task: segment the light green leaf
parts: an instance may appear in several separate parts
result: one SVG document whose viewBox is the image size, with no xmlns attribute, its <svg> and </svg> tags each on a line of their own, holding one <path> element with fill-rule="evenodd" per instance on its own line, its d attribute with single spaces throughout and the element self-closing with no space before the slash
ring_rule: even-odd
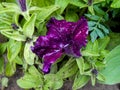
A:
<svg viewBox="0 0 120 90">
<path fill-rule="evenodd" d="M 26 37 L 23 35 L 22 35 L 17 31 L 11 32 L 5 31 L 1 31 L 1 35 L 2 34 L 9 38 L 19 41 L 26 41 Z"/>
<path fill-rule="evenodd" d="M 22 43 L 11 39 L 8 44 L 7 47 L 7 57 L 9 62 L 12 62 L 16 57 L 20 51 L 21 49 Z"/>
<path fill-rule="evenodd" d="M 32 14 L 32 15 L 28 21 L 27 20 L 23 27 L 23 31 L 24 35 L 25 35 L 30 38 L 32 38 L 32 36 L 34 32 L 34 26 L 35 28 L 34 24 L 35 26 L 36 14 Z"/>
<path fill-rule="evenodd" d="M 1 55 L 6 51 L 7 45 L 9 43 L 0 43 L 0 55 Z"/>
<path fill-rule="evenodd" d="M 71 0 L 70 3 L 71 4 L 81 8 L 87 7 L 88 5 L 84 3 L 79 0 Z"/>
<path fill-rule="evenodd" d="M 96 78 L 100 81 L 104 81 L 103 82 L 105 81 L 105 77 L 100 73 L 99 72 Z"/>
<path fill-rule="evenodd" d="M 84 65 L 85 67 L 84 63 L 84 59 L 82 57 L 77 59 L 76 60 L 77 64 L 81 75 L 84 74 Z"/>
<path fill-rule="evenodd" d="M 15 73 L 16 69 L 16 65 L 13 61 L 13 63 L 9 63 L 9 61 L 6 65 L 5 75 L 7 76 L 11 76 Z"/>
<path fill-rule="evenodd" d="M 85 75 L 80 75 L 78 72 L 75 77 L 75 78 L 72 89 L 75 90 L 76 90 L 83 87 L 83 86 L 87 84 L 90 79 L 90 77 Z"/>
<path fill-rule="evenodd" d="M 71 60 L 71 59 L 57 72 L 58 76 L 59 74 L 63 79 L 69 77 L 73 75 L 77 72 L 78 68 L 76 64 L 76 61 L 75 60 Z"/>
<path fill-rule="evenodd" d="M 42 76 L 39 71 L 34 67 L 36 66 L 31 66 L 28 70 L 29 73 L 34 76 L 38 76 L 40 79 Z"/>
<path fill-rule="evenodd" d="M 35 54 L 32 52 L 30 47 L 33 45 L 33 42 L 28 42 L 25 44 L 24 53 L 24 58 L 27 64 L 31 65 L 35 64 L 34 63 Z"/>
<path fill-rule="evenodd" d="M 12 61 L 15 62 L 16 64 L 23 65 L 22 57 L 21 59 L 19 56 L 15 56 L 17 57 Z"/>
<path fill-rule="evenodd" d="M 61 6 L 60 7 L 60 12 L 58 13 L 62 14 L 62 13 L 67 6 L 69 4 L 70 0 L 55 0 L 55 5 Z"/>
<path fill-rule="evenodd" d="M 45 87 L 49 87 L 51 90 L 55 90 L 61 88 L 63 84 L 63 80 L 62 79 L 59 75 L 52 74 L 48 74 L 44 76 L 44 81 L 45 79 L 44 84 L 45 82 Z"/>
<path fill-rule="evenodd" d="M 120 75 L 119 77 L 120 73 L 120 45 L 119 45 L 111 51 L 105 58 L 104 60 L 106 63 L 106 65 L 105 70 L 104 68 L 101 72 L 101 75 L 102 73 L 105 78 L 105 82 L 103 82 L 103 83 L 111 85 L 114 84 L 120 83 Z"/>
<path fill-rule="evenodd" d="M 82 56 L 100 56 L 99 53 L 97 53 L 93 51 L 85 50 L 86 51 L 82 51 Z"/>
<path fill-rule="evenodd" d="M 59 6 L 57 5 L 50 5 L 52 6 L 47 6 L 49 7 L 43 8 L 39 13 L 38 11 L 37 19 L 39 22 L 40 23 L 44 21 L 48 16 L 58 9 L 59 9 Z"/>
<path fill-rule="evenodd" d="M 38 79 L 40 78 L 37 78 L 28 73 L 25 73 L 24 77 L 23 77 L 18 80 L 17 79 L 17 84 L 22 88 L 27 89 L 39 87 L 42 85 L 40 80 Z"/>
<path fill-rule="evenodd" d="M 17 13 L 20 13 L 19 11 L 20 11 L 19 7 L 15 3 L 6 3 L 6 2 L 4 2 L 2 4 L 4 6 L 3 8 L 0 8 L 0 15 L 1 13 L 5 13 L 5 12 L 17 12 Z M 5 8 L 4 8 L 5 7 Z"/>
<path fill-rule="evenodd" d="M 2 87 L 7 87 L 8 85 L 8 81 L 9 81 L 7 77 L 3 77 L 1 81 Z"/>
<path fill-rule="evenodd" d="M 120 8 L 120 0 L 113 0 L 112 4 L 111 5 L 112 8 Z"/>
<path fill-rule="evenodd" d="M 25 75 L 23 77 L 18 80 L 17 79 L 17 84 L 22 88 L 28 89 L 33 88 L 35 88 L 42 87 L 43 83 L 42 77 L 43 78 L 42 76 L 34 66 L 31 66 L 28 70 L 27 74 L 26 72 Z"/>
<path fill-rule="evenodd" d="M 88 7 L 89 12 L 93 15 L 95 15 L 94 8 L 93 10 L 93 5 L 92 5 Z"/>
<path fill-rule="evenodd" d="M 0 74 L 3 74 L 4 70 L 4 58 L 0 57 Z"/>
</svg>

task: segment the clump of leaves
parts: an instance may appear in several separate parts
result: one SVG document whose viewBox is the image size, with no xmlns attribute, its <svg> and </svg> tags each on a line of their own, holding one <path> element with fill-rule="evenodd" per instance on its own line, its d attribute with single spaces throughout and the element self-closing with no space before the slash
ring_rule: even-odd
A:
<svg viewBox="0 0 120 90">
<path fill-rule="evenodd" d="M 119 55 L 120 51 L 120 47 L 118 37 L 119 39 L 119 34 L 114 33 L 109 29 L 111 28 L 107 22 L 111 20 L 115 24 L 110 17 L 114 18 L 117 17 L 120 12 L 115 8 L 120 8 L 120 1 L 118 0 L 80 0 L 42 0 L 38 4 L 39 0 L 26 0 L 26 9 L 22 10 L 18 3 L 14 0 L 4 0 L 4 2 L 0 2 L 0 33 L 7 37 L 7 41 L 3 43 L 0 43 L 0 75 L 6 77 L 0 80 L 1 84 L 2 82 L 3 87 L 7 87 L 7 83 L 8 81 L 7 77 L 13 76 L 18 68 L 17 65 L 21 66 L 24 76 L 17 80 L 17 83 L 21 88 L 28 89 L 34 88 L 36 90 L 57 90 L 63 86 L 64 80 L 68 79 L 72 79 L 74 81 L 72 89 L 75 90 L 80 88 L 87 84 L 88 81 L 91 80 L 92 85 L 95 85 L 96 81 L 103 84 L 107 84 L 111 85 L 113 84 L 120 83 L 119 72 L 119 65 L 120 59 Z M 68 21 L 77 21 L 80 17 L 85 15 L 88 20 L 89 30 L 89 34 L 88 43 L 86 47 L 81 49 L 82 54 L 82 58 L 73 58 L 69 57 L 67 58 L 63 55 L 57 62 L 52 65 L 50 73 L 45 75 L 43 73 L 41 70 L 43 66 L 43 61 L 34 54 L 32 52 L 30 48 L 34 43 L 39 35 L 46 35 L 46 23 L 52 16 L 60 20 L 65 19 Z M 113 41 L 117 42 L 114 46 Z M 108 72 L 112 70 L 112 73 Z M 6 63 L 6 65 L 3 64 Z"/>
</svg>

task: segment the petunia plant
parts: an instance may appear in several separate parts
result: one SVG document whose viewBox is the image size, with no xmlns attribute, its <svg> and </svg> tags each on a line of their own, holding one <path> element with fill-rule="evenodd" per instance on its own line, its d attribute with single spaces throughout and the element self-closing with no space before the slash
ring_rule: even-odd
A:
<svg viewBox="0 0 120 90">
<path fill-rule="evenodd" d="M 116 27 L 120 24 L 118 20 L 120 18 L 119 15 L 120 4 L 119 0 L 113 0 L 115 1 L 109 0 L 1 0 L 0 5 L 0 37 L 2 37 L 0 41 L 0 76 L 1 74 L 0 81 L 2 90 L 6 87 L 9 87 L 9 77 L 13 76 L 16 72 L 20 71 L 22 74 L 20 78 L 16 81 L 18 86 L 21 88 L 29 90 L 33 89 L 36 90 L 61 90 L 66 80 L 72 81 L 73 82 L 72 86 L 72 90 L 77 90 L 86 85 L 90 80 L 93 87 L 96 83 L 112 85 L 115 84 L 120 83 L 119 71 L 120 57 L 120 34 L 118 30 L 116 34 Z"/>
</svg>

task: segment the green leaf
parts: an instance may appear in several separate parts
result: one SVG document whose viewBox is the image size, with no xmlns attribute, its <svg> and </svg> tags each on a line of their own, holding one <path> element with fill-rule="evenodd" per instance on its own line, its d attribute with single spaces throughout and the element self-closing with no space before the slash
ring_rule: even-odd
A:
<svg viewBox="0 0 120 90">
<path fill-rule="evenodd" d="M 106 65 L 105 70 L 104 68 L 101 72 L 101 75 L 102 73 L 105 78 L 105 82 L 103 82 L 103 83 L 111 85 L 114 84 L 120 83 L 120 75 L 119 77 L 120 73 L 119 71 L 120 69 L 120 45 L 119 45 L 111 51 L 105 58 L 104 60 L 106 63 Z"/>
<path fill-rule="evenodd" d="M 104 36 L 103 32 L 97 28 L 96 27 L 96 32 L 100 38 L 103 38 Z"/>
<path fill-rule="evenodd" d="M 20 10 L 18 7 L 15 3 L 6 3 L 6 2 L 4 2 L 2 4 L 4 6 L 3 8 L 0 8 L 0 15 L 1 13 L 5 13 L 5 12 L 16 12 L 19 13 Z M 4 8 L 4 7 L 6 7 Z"/>
<path fill-rule="evenodd" d="M 42 87 L 43 83 L 42 76 L 34 66 L 32 66 L 28 69 L 28 73 L 27 71 L 24 76 L 18 80 L 17 79 L 17 84 L 22 88 L 28 89 L 33 88 L 35 88 Z"/>
<path fill-rule="evenodd" d="M 60 7 L 60 9 L 59 13 L 62 14 L 64 10 L 67 6 L 69 4 L 70 0 L 55 0 L 55 5 L 61 6 Z"/>
<path fill-rule="evenodd" d="M 100 81 L 104 81 L 103 82 L 105 81 L 105 77 L 100 73 L 99 72 L 96 78 Z"/>
<path fill-rule="evenodd" d="M 75 60 L 71 60 L 71 59 L 57 72 L 57 75 L 60 75 L 63 79 L 69 77 L 73 75 L 77 72 L 78 68 L 76 64 Z"/>
<path fill-rule="evenodd" d="M 112 4 L 111 5 L 112 8 L 120 8 L 120 0 L 113 0 Z"/>
<path fill-rule="evenodd" d="M 40 78 L 42 77 L 42 76 L 39 71 L 35 68 L 36 67 L 32 65 L 28 70 L 28 71 L 31 75 L 36 76 Z"/>
<path fill-rule="evenodd" d="M 86 15 L 89 19 L 97 21 L 102 17 L 97 16 L 97 15 L 85 14 L 85 17 Z"/>
<path fill-rule="evenodd" d="M 95 30 L 90 33 L 91 41 L 93 42 L 97 39 L 98 35 L 97 37 L 97 32 Z"/>
<path fill-rule="evenodd" d="M 113 33 L 113 32 L 109 34 L 110 38 L 110 41 L 107 47 L 108 50 L 112 50 L 114 48 L 118 45 L 120 44 L 120 33 Z"/>
<path fill-rule="evenodd" d="M 27 89 L 39 87 L 41 86 L 41 80 L 40 82 L 39 78 L 37 78 L 28 73 L 25 73 L 24 77 L 23 77 L 18 80 L 17 79 L 17 84 L 22 88 Z"/>
<path fill-rule="evenodd" d="M 75 78 L 72 89 L 75 90 L 79 89 L 80 88 L 81 88 L 87 84 L 90 79 L 90 77 L 85 75 L 80 75 L 82 74 L 77 73 L 75 77 Z"/>
<path fill-rule="evenodd" d="M 23 27 L 23 31 L 24 35 L 25 35 L 30 38 L 32 38 L 32 34 L 33 36 L 35 26 L 33 25 L 35 25 L 36 15 L 37 14 L 32 14 L 32 15 L 29 20 L 25 23 Z"/>
<path fill-rule="evenodd" d="M 79 18 L 79 16 L 77 15 L 78 14 L 72 11 L 68 11 L 65 15 L 65 19 L 68 21 L 74 22 L 78 20 Z"/>
<path fill-rule="evenodd" d="M 98 27 L 103 30 L 104 33 L 107 34 L 109 33 L 109 31 L 104 25 L 100 24 L 99 23 Z"/>
<path fill-rule="evenodd" d="M 17 58 L 14 58 L 13 62 L 17 63 L 15 64 L 23 65 L 23 63 L 22 58 L 21 58 L 18 56 L 15 57 Z"/>
<path fill-rule="evenodd" d="M 4 70 L 4 58 L 0 57 L 0 74 L 3 74 Z"/>
<path fill-rule="evenodd" d="M 8 85 L 8 78 L 7 77 L 3 77 L 1 81 L 2 88 L 3 87 L 7 87 Z"/>
<path fill-rule="evenodd" d="M 93 10 L 93 5 L 92 5 L 88 7 L 89 12 L 93 15 L 95 15 L 94 8 Z"/>
<path fill-rule="evenodd" d="M 5 52 L 7 47 L 7 43 L 0 43 L 0 55 L 1 55 Z"/>
<path fill-rule="evenodd" d="M 17 41 L 15 41 L 11 39 L 8 44 L 7 49 L 7 57 L 9 62 L 12 62 L 16 57 L 20 51 L 21 49 L 22 43 Z"/>
<path fill-rule="evenodd" d="M 15 73 L 16 69 L 16 65 L 13 61 L 13 63 L 9 63 L 9 61 L 6 65 L 5 75 L 7 76 L 11 76 Z"/>
<path fill-rule="evenodd" d="M 23 35 L 22 35 L 17 31 L 11 32 L 5 31 L 1 31 L 1 35 L 2 34 L 9 38 L 19 41 L 26 41 L 26 37 Z"/>
<path fill-rule="evenodd" d="M 47 7 L 46 7 L 42 9 L 42 10 L 38 12 L 37 19 L 39 22 L 40 24 L 42 22 L 55 11 L 60 8 L 59 7 L 58 5 L 52 5 Z"/>
<path fill-rule="evenodd" d="M 100 56 L 99 53 L 97 53 L 93 51 L 85 50 L 86 51 L 82 51 L 82 56 Z"/>
<path fill-rule="evenodd" d="M 63 80 L 62 79 L 59 75 L 52 74 L 48 74 L 44 76 L 44 80 L 45 86 L 43 87 L 49 87 L 49 89 L 54 90 L 61 88 L 63 84 Z"/>
<path fill-rule="evenodd" d="M 107 46 L 110 40 L 110 39 L 107 35 L 106 37 L 98 39 L 99 46 L 99 50 L 104 50 Z"/>
<path fill-rule="evenodd" d="M 81 75 L 84 74 L 84 65 L 85 67 L 84 63 L 84 59 L 82 57 L 77 59 L 76 60 L 77 64 Z"/>
<path fill-rule="evenodd" d="M 87 7 L 88 5 L 84 3 L 79 0 L 71 0 L 70 3 L 71 4 L 81 8 Z"/>
<path fill-rule="evenodd" d="M 33 45 L 33 42 L 28 42 L 25 44 L 24 51 L 24 58 L 27 64 L 31 65 L 35 64 L 34 63 L 35 54 L 32 52 L 30 47 Z"/>
</svg>

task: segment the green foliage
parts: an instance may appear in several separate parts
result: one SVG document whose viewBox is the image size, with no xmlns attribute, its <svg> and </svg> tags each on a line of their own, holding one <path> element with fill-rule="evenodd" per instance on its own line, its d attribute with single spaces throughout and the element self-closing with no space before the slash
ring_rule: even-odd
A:
<svg viewBox="0 0 120 90">
<path fill-rule="evenodd" d="M 88 76 L 82 75 L 78 72 L 75 77 L 74 83 L 72 88 L 74 89 L 72 90 L 76 90 L 82 87 L 86 84 L 87 84 L 90 79 L 90 77 Z"/>
<path fill-rule="evenodd" d="M 101 72 L 104 76 L 105 77 L 105 81 L 102 83 L 106 84 L 110 84 L 109 85 L 115 84 L 120 82 L 119 71 L 120 65 L 119 67 L 120 61 L 120 54 L 119 56 L 120 52 L 120 45 L 119 45 L 113 49 L 105 58 L 104 60 L 106 63 L 106 65 L 105 70 L 104 68 Z"/>
<path fill-rule="evenodd" d="M 57 75 L 53 74 L 48 74 L 44 76 L 44 85 L 45 83 L 44 87 L 49 89 L 56 90 L 62 87 L 63 83 L 63 81 L 61 77 Z"/>
<path fill-rule="evenodd" d="M 41 76 L 42 76 L 34 66 L 32 66 L 27 70 L 29 71 L 25 73 L 25 74 L 21 79 L 17 80 L 17 84 L 22 88 L 28 89 L 33 88 L 35 88 L 42 87 L 43 81 Z"/>
<path fill-rule="evenodd" d="M 33 45 L 33 42 L 28 42 L 25 44 L 24 51 L 24 58 L 27 64 L 32 65 L 34 64 L 35 54 L 33 53 L 32 52 L 30 47 Z"/>
<path fill-rule="evenodd" d="M 120 0 L 113 0 L 112 4 L 111 5 L 112 8 L 120 8 Z"/>
<path fill-rule="evenodd" d="M 7 77 L 3 77 L 1 81 L 2 89 L 3 89 L 8 86 L 8 78 Z"/>
<path fill-rule="evenodd" d="M 0 73 L 1 75 L 4 71 L 4 58 L 1 57 L 0 60 Z"/>
<path fill-rule="evenodd" d="M 8 61 L 11 62 L 15 59 L 19 52 L 20 52 L 22 43 L 17 41 L 15 41 L 11 39 L 8 43 L 7 48 L 7 53 L 8 51 L 7 55 Z"/>
<path fill-rule="evenodd" d="M 111 27 L 115 27 L 117 30 L 116 26 L 119 25 L 119 20 L 115 20 L 120 18 L 119 14 L 120 14 L 119 10 L 120 6 L 120 0 L 112 0 L 114 1 L 108 0 L 26 0 L 27 9 L 24 13 L 21 9 L 18 3 L 16 3 L 16 0 L 3 0 L 5 1 L 0 3 L 0 33 L 6 37 L 7 41 L 3 43 L 0 41 L 0 74 L 3 76 L 11 76 L 15 74 L 16 70 L 20 67 L 22 70 L 24 76 L 17 80 L 17 83 L 21 88 L 30 90 L 32 88 L 36 90 L 57 90 L 62 87 L 65 80 L 69 79 L 74 81 L 72 88 L 73 90 L 77 90 L 85 85 L 91 80 L 92 85 L 95 85 L 96 81 L 105 84 L 113 84 L 120 83 L 119 72 L 119 65 L 120 55 L 119 57 L 120 49 L 120 34 L 111 32 L 114 31 Z M 60 20 L 63 19 L 73 22 L 78 21 L 81 16 L 85 16 L 87 18 L 89 27 L 89 33 L 87 46 L 81 50 L 82 54 L 81 58 L 72 58 L 64 56 L 57 61 L 51 68 L 51 73 L 44 75 L 41 70 L 43 66 L 43 61 L 34 54 L 32 53 L 31 48 L 39 35 L 46 35 L 46 24 L 51 17 L 55 17 Z M 7 86 L 8 78 L 3 78 L 2 82 L 3 88 Z M 15 24 L 20 28 L 14 29 L 10 24 Z M 96 69 L 96 73 L 91 72 Z M 19 65 L 19 67 L 15 66 Z"/>
<path fill-rule="evenodd" d="M 90 33 L 91 41 L 94 42 L 98 37 L 102 38 L 107 34 L 109 34 L 109 29 L 108 29 L 103 25 L 98 22 L 101 18 L 101 17 L 94 15 L 87 14 L 85 15 L 91 19 L 91 20 L 95 20 L 93 21 L 89 21 L 88 23 L 89 27 L 89 31 L 92 33 Z M 97 22 L 96 23 L 96 21 L 97 21 Z"/>
<path fill-rule="evenodd" d="M 27 20 L 23 27 L 23 31 L 24 35 L 30 38 L 32 38 L 32 36 L 34 32 L 34 28 L 36 16 L 37 15 L 33 14 L 28 21 Z"/>
</svg>

